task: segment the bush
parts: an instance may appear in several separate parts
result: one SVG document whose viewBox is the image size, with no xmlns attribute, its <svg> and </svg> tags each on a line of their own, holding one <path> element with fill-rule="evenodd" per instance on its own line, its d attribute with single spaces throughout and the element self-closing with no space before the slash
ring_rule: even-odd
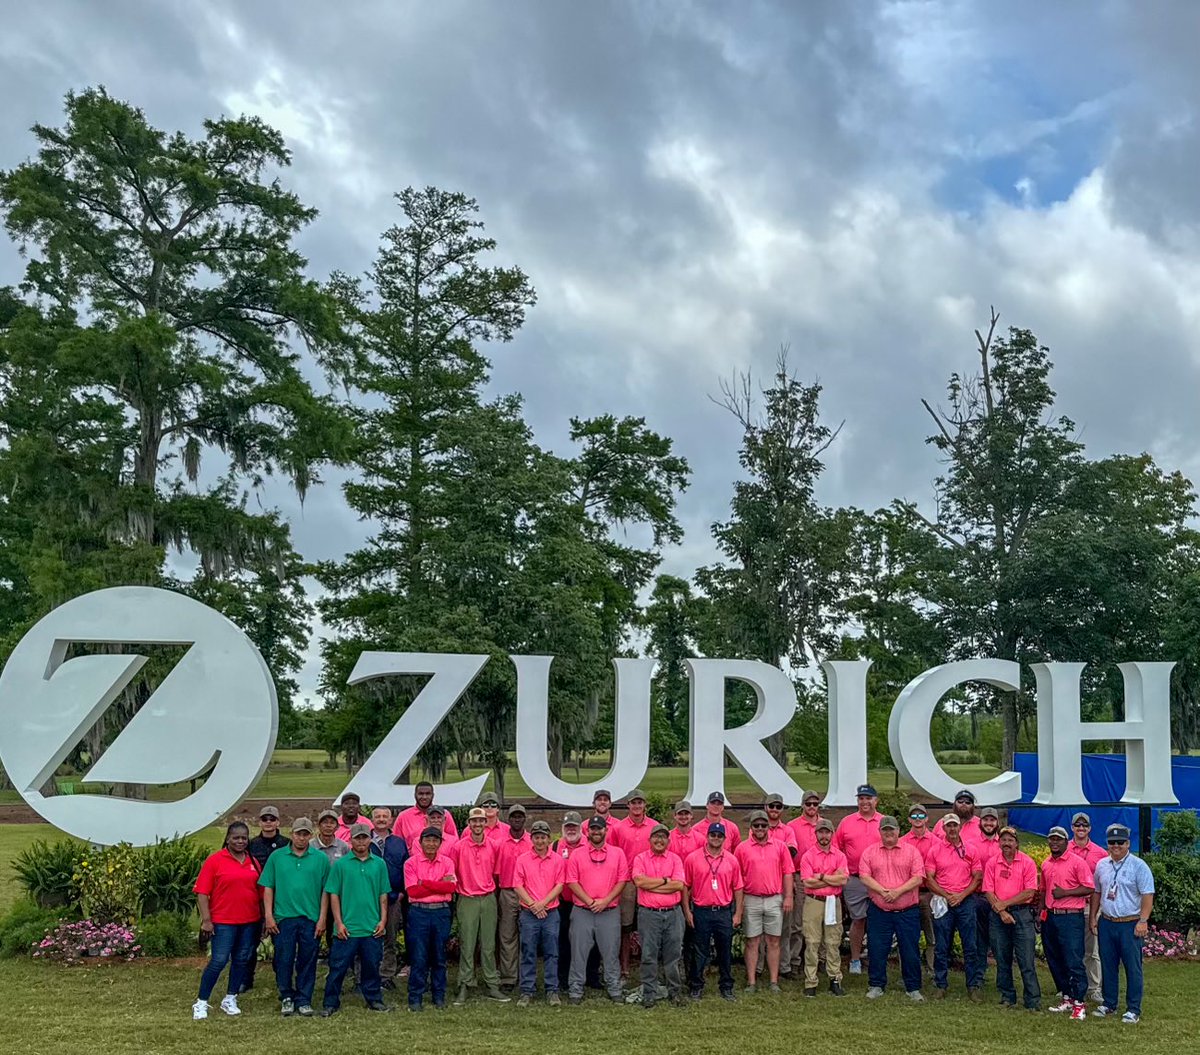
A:
<svg viewBox="0 0 1200 1055">
<path fill-rule="evenodd" d="M 673 824 L 673 801 L 669 801 L 667 797 L 661 793 L 655 792 L 648 795 L 646 806 L 648 816 L 653 817 L 657 822 L 665 824 L 669 827 Z"/>
<path fill-rule="evenodd" d="M 33 947 L 61 922 L 61 915 L 59 911 L 42 907 L 27 898 L 16 902 L 0 921 L 0 958 L 10 958 L 30 954 Z"/>
<path fill-rule="evenodd" d="M 137 918 L 140 898 L 138 876 L 138 851 L 128 844 L 120 844 L 84 855 L 78 863 L 73 879 L 73 887 L 86 920 L 101 923 L 130 923 Z"/>
<path fill-rule="evenodd" d="M 900 824 L 902 832 L 909 830 L 908 815 L 913 801 L 907 793 L 895 790 L 889 790 L 879 793 L 877 809 L 882 815 L 895 817 Z"/>
<path fill-rule="evenodd" d="M 1153 853 L 1144 856 L 1154 876 L 1156 890 L 1153 917 L 1160 926 L 1186 931 L 1191 928 L 1200 926 L 1200 857 L 1193 854 L 1169 853 Z"/>
<path fill-rule="evenodd" d="M 187 916 L 194 910 L 196 900 L 192 887 L 208 852 L 189 837 L 160 842 L 136 851 L 136 872 L 138 904 L 141 916 L 151 916 L 164 912 Z"/>
<path fill-rule="evenodd" d="M 1200 820 L 1195 811 L 1185 810 L 1160 814 L 1160 826 L 1154 837 L 1155 848 L 1162 853 L 1175 854 L 1193 854 L 1200 853 Z"/>
<path fill-rule="evenodd" d="M 470 812 L 471 806 L 454 806 L 446 808 L 449 815 L 452 817 L 460 835 L 465 834 L 468 826 L 467 821 Z"/>
<path fill-rule="evenodd" d="M 86 846 L 70 840 L 62 840 L 52 843 L 37 840 L 17 856 L 12 866 L 20 885 L 34 902 L 43 908 L 60 908 L 72 904 L 75 898 L 74 878 L 79 863 L 86 851 Z"/>
<path fill-rule="evenodd" d="M 77 964 L 88 958 L 132 960 L 141 953 L 133 930 L 119 923 L 101 923 L 88 919 L 80 921 L 60 923 L 55 929 L 45 935 L 33 950 L 32 956 L 70 964 Z"/>
<path fill-rule="evenodd" d="M 173 911 L 163 911 L 144 917 L 136 926 L 137 941 L 140 945 L 142 955 L 152 957 L 180 957 L 195 953 L 197 948 L 197 932 L 188 916 Z"/>
</svg>

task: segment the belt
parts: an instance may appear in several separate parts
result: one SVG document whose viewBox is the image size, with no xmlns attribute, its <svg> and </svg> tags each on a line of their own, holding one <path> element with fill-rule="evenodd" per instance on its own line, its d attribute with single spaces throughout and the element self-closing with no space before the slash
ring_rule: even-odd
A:
<svg viewBox="0 0 1200 1055">
<path fill-rule="evenodd" d="M 827 896 L 837 897 L 837 894 L 829 895 L 819 895 L 806 892 L 805 895 L 806 898 L 823 902 L 825 901 Z"/>
<path fill-rule="evenodd" d="M 1048 911 L 1053 915 L 1064 915 L 1081 914 L 1085 912 L 1084 908 L 1052 908 Z"/>
<path fill-rule="evenodd" d="M 410 908 L 422 909 L 431 911 L 444 910 L 449 910 L 450 906 L 450 901 L 443 902 L 410 902 Z"/>
<path fill-rule="evenodd" d="M 1140 915 L 1134 914 L 1135 915 L 1120 917 L 1116 917 L 1102 916 L 1103 919 L 1111 923 L 1119 923 L 1140 922 Z"/>
<path fill-rule="evenodd" d="M 640 905 L 639 903 L 638 908 L 639 911 L 649 911 L 661 913 L 671 913 L 679 909 L 679 905 L 672 906 L 664 908 L 655 907 Z"/>
<path fill-rule="evenodd" d="M 692 905 L 693 912 L 699 910 L 716 912 L 723 911 L 729 911 L 732 906 L 732 902 L 724 905 L 715 905 L 711 906 L 695 904 Z"/>
</svg>

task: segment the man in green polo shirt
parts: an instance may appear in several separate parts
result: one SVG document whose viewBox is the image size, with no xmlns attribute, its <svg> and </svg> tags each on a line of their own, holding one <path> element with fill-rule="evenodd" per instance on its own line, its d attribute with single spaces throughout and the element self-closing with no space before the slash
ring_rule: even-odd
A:
<svg viewBox="0 0 1200 1055">
<path fill-rule="evenodd" d="M 322 853 L 310 849 L 313 825 L 308 818 L 298 818 L 293 822 L 290 846 L 270 855 L 264 865 L 258 884 L 264 888 L 264 931 L 274 937 L 274 969 L 281 1002 L 281 1013 L 288 1017 L 295 1012 L 307 1017 L 313 1015 L 312 1002 L 320 935 L 326 924 L 329 900 L 325 887 L 331 868 L 328 858 Z"/>
<path fill-rule="evenodd" d="M 386 930 L 390 881 L 384 859 L 370 854 L 372 825 L 359 822 L 351 826 L 351 853 L 338 860 L 331 869 L 325 886 L 334 920 L 335 940 L 329 956 L 329 969 L 324 994 L 322 1017 L 329 1017 L 338 1011 L 343 980 L 357 956 L 360 964 L 360 986 L 369 1010 L 385 1012 L 392 1009 L 382 1001 L 380 967 L 382 956 L 382 938 Z"/>
</svg>

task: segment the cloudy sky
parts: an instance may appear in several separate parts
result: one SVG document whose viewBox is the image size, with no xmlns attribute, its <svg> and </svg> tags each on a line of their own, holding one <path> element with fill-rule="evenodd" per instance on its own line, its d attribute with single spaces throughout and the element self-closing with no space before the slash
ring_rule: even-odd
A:
<svg viewBox="0 0 1200 1055">
<path fill-rule="evenodd" d="M 287 180 L 321 215 L 302 240 L 315 274 L 366 269 L 381 230 L 399 218 L 390 194 L 411 183 L 461 190 L 476 198 L 502 261 L 524 267 L 540 296 L 518 340 L 492 350 L 496 391 L 520 390 L 541 443 L 561 450 L 570 414 L 636 413 L 673 438 L 696 472 L 681 509 L 688 537 L 666 565 L 682 575 L 712 558 L 708 525 L 723 514 L 736 472 L 737 424 L 707 398 L 736 369 L 768 370 L 783 343 L 800 375 L 823 382 L 825 415 L 846 424 L 831 454 L 821 498 L 873 508 L 901 495 L 927 504 L 935 469 L 920 397 L 940 398 L 949 371 L 973 367 L 973 331 L 995 303 L 1004 323 L 1031 327 L 1052 350 L 1060 409 L 1076 420 L 1092 453 L 1144 451 L 1200 480 L 1200 195 L 1197 191 L 1200 3 L 1184 0 L 867 2 L 511 2 L 72 3 L 50 0 L 9 13 L 0 47 L 0 167 L 28 157 L 32 122 L 57 123 L 65 91 L 98 84 L 143 107 L 155 125 L 196 135 L 205 116 L 254 112 L 285 132 L 296 158 Z M 269 496 L 290 514 L 299 546 L 311 559 L 334 557 L 366 534 L 329 487 L 300 507 L 285 494 Z M 12 247 L 0 244 L 0 283 L 16 280 L 21 266 Z"/>
</svg>

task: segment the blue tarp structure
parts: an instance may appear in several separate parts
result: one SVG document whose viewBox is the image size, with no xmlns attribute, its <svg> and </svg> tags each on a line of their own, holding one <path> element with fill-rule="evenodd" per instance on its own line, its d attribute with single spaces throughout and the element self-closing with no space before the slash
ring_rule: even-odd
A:
<svg viewBox="0 0 1200 1055">
<path fill-rule="evenodd" d="M 1104 828 L 1117 821 L 1131 829 L 1131 842 L 1134 847 L 1139 845 L 1139 810 L 1137 806 L 1091 809 L 1086 802 L 1073 807 L 1010 808 L 1008 812 L 1009 823 L 1020 829 L 1044 835 L 1054 826 L 1060 825 L 1070 830 L 1071 816 L 1081 808 L 1089 813 L 1093 828 L 1093 840 L 1102 844 Z M 1102 754 L 1083 754 L 1082 759 L 1082 786 L 1088 802 L 1116 802 L 1123 796 L 1125 787 L 1126 759 L 1124 755 Z M 1200 756 L 1172 756 L 1172 782 L 1179 806 L 1151 808 L 1152 830 L 1157 830 L 1161 813 L 1185 809 L 1200 810 Z M 1013 767 L 1022 777 L 1022 802 L 1031 802 L 1037 790 L 1037 755 L 1033 753 L 1016 753 Z"/>
</svg>

